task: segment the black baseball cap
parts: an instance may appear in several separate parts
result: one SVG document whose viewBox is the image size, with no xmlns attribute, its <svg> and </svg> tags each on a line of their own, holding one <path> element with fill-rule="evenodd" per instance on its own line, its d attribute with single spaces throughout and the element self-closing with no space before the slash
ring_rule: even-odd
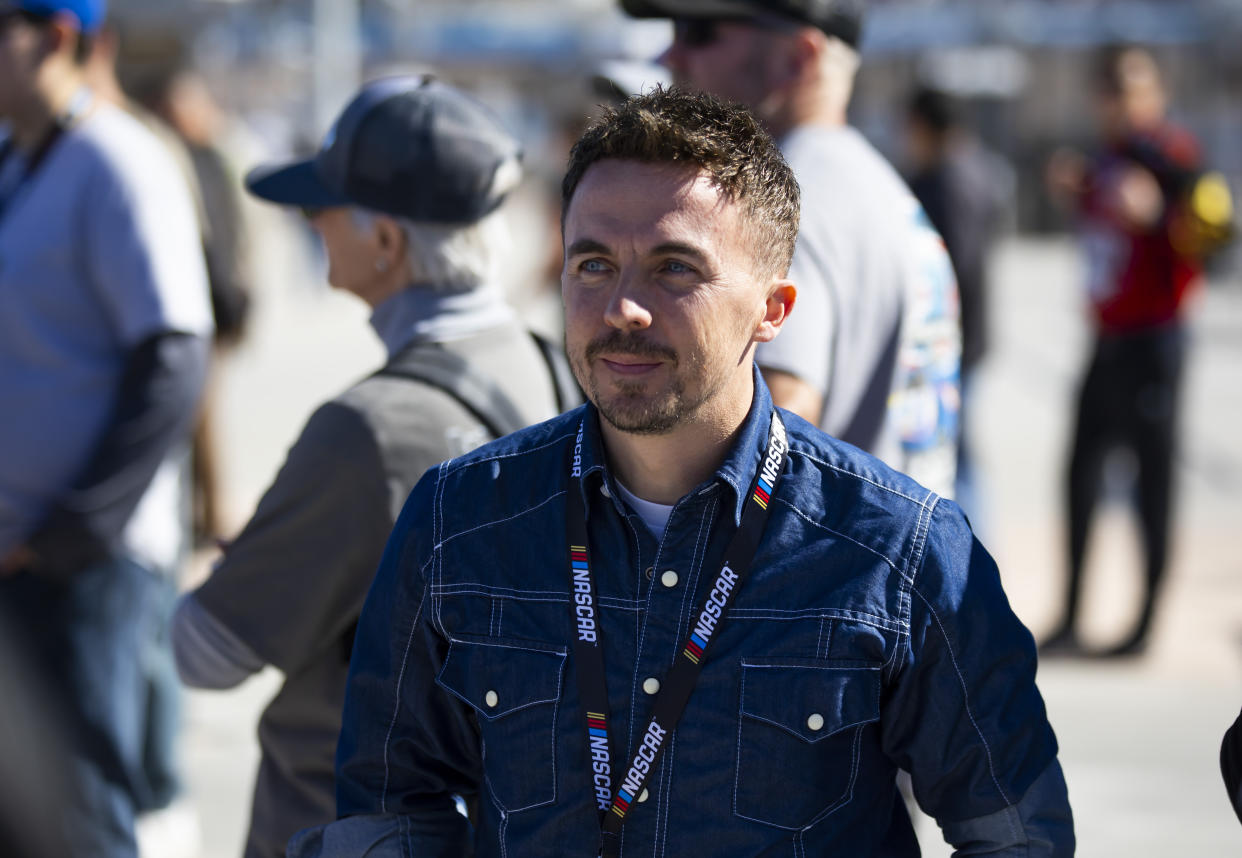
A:
<svg viewBox="0 0 1242 858">
<path fill-rule="evenodd" d="M 382 79 L 366 84 L 334 122 L 315 157 L 289 164 L 261 166 L 250 171 L 245 182 L 250 193 L 276 203 L 307 208 L 319 208 L 352 205 L 415 221 L 470 224 L 497 208 L 520 177 L 520 146 L 488 108 L 463 92 L 430 76 L 401 76 Z M 512 180 L 496 179 L 502 169 Z"/>
<path fill-rule="evenodd" d="M 621 5 L 625 12 L 634 18 L 663 18 L 725 20 L 742 20 L 764 16 L 771 16 L 789 19 L 817 27 L 828 35 L 836 37 L 856 49 L 860 43 L 864 0 L 621 0 Z"/>
</svg>

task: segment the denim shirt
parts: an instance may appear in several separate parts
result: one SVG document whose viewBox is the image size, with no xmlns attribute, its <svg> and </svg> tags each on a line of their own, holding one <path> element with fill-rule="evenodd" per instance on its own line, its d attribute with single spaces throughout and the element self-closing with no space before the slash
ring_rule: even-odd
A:
<svg viewBox="0 0 1242 858">
<path fill-rule="evenodd" d="M 1034 641 L 1009 608 L 996 568 L 957 507 L 872 458 L 783 411 L 791 454 L 750 573 L 716 633 L 694 692 L 648 783 L 647 797 L 631 805 L 622 834 L 622 856 L 916 856 L 920 853 L 894 778 L 899 768 L 911 772 L 915 797 L 962 854 L 1068 856 L 1074 847 L 1071 815 L 1054 736 L 1035 682 Z M 652 711 L 654 680 L 663 680 L 683 643 L 740 515 L 767 440 L 772 401 L 757 373 L 754 402 L 734 447 L 714 476 L 677 502 L 659 543 L 620 499 L 603 451 L 596 412 L 588 405 L 440 465 L 418 483 L 394 529 L 359 625 L 337 758 L 338 822 L 301 833 L 289 847 L 292 856 L 594 856 L 598 850 L 599 824 L 583 709 L 573 665 L 566 540 L 566 491 L 584 491 L 604 647 L 616 770 L 629 760 Z M 578 426 L 585 425 L 581 484 L 568 474 Z M 454 809 L 454 795 L 477 796 L 474 828 Z"/>
</svg>

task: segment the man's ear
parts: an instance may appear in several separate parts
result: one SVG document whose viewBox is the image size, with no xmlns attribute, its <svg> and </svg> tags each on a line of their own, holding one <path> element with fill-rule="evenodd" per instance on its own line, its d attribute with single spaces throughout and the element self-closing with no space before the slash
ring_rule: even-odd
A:
<svg viewBox="0 0 1242 858">
<path fill-rule="evenodd" d="M 754 338 L 756 342 L 768 342 L 775 338 L 795 305 L 797 290 L 793 282 L 786 279 L 774 279 L 769 286 L 765 309 L 765 315 L 756 329 Z"/>
<path fill-rule="evenodd" d="M 407 251 L 407 237 L 404 229 L 396 219 L 386 215 L 375 214 L 372 221 L 374 230 L 372 238 L 377 254 L 377 261 L 383 259 L 382 266 L 387 270 L 392 270 L 404 263 Z"/>
<path fill-rule="evenodd" d="M 66 12 L 59 12 L 52 17 L 42 29 L 44 34 L 43 47 L 46 56 L 51 56 L 61 52 L 66 52 L 71 56 L 76 52 L 78 41 L 82 38 L 78 19 L 73 14 Z"/>
<path fill-rule="evenodd" d="M 775 56 L 776 67 L 773 82 L 777 88 L 788 88 L 811 79 L 817 74 L 821 54 L 826 41 L 822 32 L 817 28 L 807 26 L 784 38 L 781 50 Z"/>
</svg>

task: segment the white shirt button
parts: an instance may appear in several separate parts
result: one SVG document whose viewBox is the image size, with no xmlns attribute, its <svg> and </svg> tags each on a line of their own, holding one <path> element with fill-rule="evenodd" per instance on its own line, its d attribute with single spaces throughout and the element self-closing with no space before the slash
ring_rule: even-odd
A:
<svg viewBox="0 0 1242 858">
<path fill-rule="evenodd" d="M 498 696 L 495 690 L 489 690 L 485 696 L 485 703 L 490 708 L 495 708 L 498 704 Z"/>
<path fill-rule="evenodd" d="M 672 570 L 668 570 L 662 573 L 661 582 L 666 588 L 672 588 L 676 586 L 679 579 L 677 573 Z"/>
<path fill-rule="evenodd" d="M 649 797 L 649 792 L 647 788 L 644 788 L 637 800 L 639 803 L 646 802 Z"/>
<path fill-rule="evenodd" d="M 652 676 L 643 681 L 643 691 L 649 695 L 654 695 L 660 691 L 660 681 Z"/>
<path fill-rule="evenodd" d="M 817 713 L 814 713 L 809 716 L 807 720 L 807 725 L 810 730 L 814 731 L 818 731 L 822 729 L 824 725 L 824 720 L 823 716 Z"/>
</svg>

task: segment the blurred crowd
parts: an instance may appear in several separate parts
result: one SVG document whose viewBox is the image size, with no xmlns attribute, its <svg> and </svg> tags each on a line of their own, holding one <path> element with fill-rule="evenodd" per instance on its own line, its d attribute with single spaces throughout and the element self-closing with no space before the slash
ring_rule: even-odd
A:
<svg viewBox="0 0 1242 858">
<path fill-rule="evenodd" d="M 773 49 L 731 68 L 719 58 L 742 53 L 737 15 L 679 15 L 636 0 L 608 9 L 585 44 L 527 46 L 575 59 L 522 70 L 522 51 L 499 44 L 494 64 L 435 65 L 445 51 L 421 53 L 376 25 L 393 9 L 350 19 L 359 35 L 321 58 L 340 74 L 311 81 L 295 45 L 271 44 L 269 65 L 252 63 L 241 22 L 270 25 L 280 4 L 231 4 L 236 8 L 164 13 L 149 21 L 122 2 L 110 14 L 103 0 L 0 0 L 0 439 L 0 795 L 0 851 L 21 858 L 194 854 L 194 847 L 139 843 L 134 825 L 184 804 L 177 752 L 181 687 L 230 688 L 270 664 L 286 677 L 258 727 L 263 757 L 256 781 L 246 858 L 281 855 L 291 834 L 335 818 L 333 760 L 354 633 L 371 578 L 410 489 L 429 467 L 582 402 L 561 346 L 562 167 L 582 128 L 605 107 L 673 83 L 746 105 L 778 141 L 802 188 L 802 232 L 790 277 L 800 288 L 792 324 L 756 358 L 776 403 L 958 502 L 986 543 L 993 520 L 988 474 L 977 454 L 977 382 L 992 343 L 990 261 L 998 239 L 1016 229 L 1068 228 L 1080 242 L 1086 271 L 1083 306 L 1093 341 L 1081 379 L 1065 472 L 1062 614 L 1040 645 L 1041 658 L 1140 658 L 1153 641 L 1177 518 L 1176 468 L 1190 317 L 1207 268 L 1229 266 L 1234 217 L 1230 185 L 1242 161 L 1218 154 L 1227 123 L 1185 122 L 1176 96 L 1200 80 L 1181 47 L 1113 43 L 1050 51 L 867 52 L 866 27 L 836 31 L 812 73 Z M 219 367 L 253 342 L 256 316 L 274 291 L 310 296 L 323 281 L 365 303 L 384 366 L 314 411 L 255 510 L 234 507 L 221 432 Z M 1078 630 L 1090 538 L 1117 451 L 1134 463 L 1126 496 L 1139 528 L 1143 599 L 1130 631 L 1103 652 L 1084 645 Z M 1014 105 L 1047 77 L 1091 112 L 1065 137 L 1022 146 Z M 1242 749 L 1227 745 L 1226 783 L 1241 808 Z M 744 23 L 782 37 L 790 27 L 779 11 Z M 205 581 L 186 578 L 193 558 L 212 567 Z M 458 38 L 485 57 L 464 16 Z"/>
</svg>

